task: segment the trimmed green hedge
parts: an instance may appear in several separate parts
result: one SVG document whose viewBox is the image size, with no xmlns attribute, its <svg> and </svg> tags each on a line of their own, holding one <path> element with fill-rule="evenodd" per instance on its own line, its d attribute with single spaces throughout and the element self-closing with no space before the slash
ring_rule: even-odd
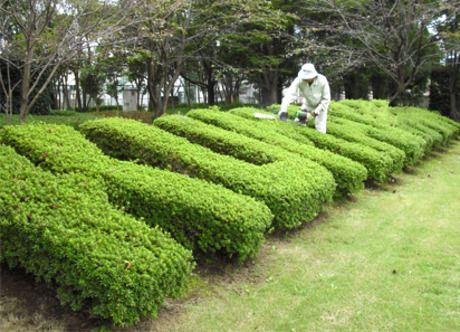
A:
<svg viewBox="0 0 460 332">
<path fill-rule="evenodd" d="M 61 173 L 74 172 L 81 172 L 94 177 L 102 177 L 107 185 L 111 202 L 137 217 L 144 219 L 150 225 L 158 225 L 172 234 L 174 238 L 187 247 L 197 250 L 245 259 L 257 253 L 264 240 L 264 233 L 270 225 L 273 217 L 269 209 L 263 204 L 249 197 L 237 194 L 223 187 L 187 177 L 180 174 L 115 160 L 103 154 L 97 146 L 85 139 L 83 135 L 69 127 L 56 125 L 27 125 L 23 126 L 9 126 L 0 131 L 0 140 L 12 146 L 20 153 L 28 157 L 32 162 L 52 171 Z"/>
<path fill-rule="evenodd" d="M 416 126 L 420 124 L 433 130 L 437 132 L 442 135 L 443 139 L 442 143 L 445 145 L 452 139 L 458 137 L 460 134 L 460 128 L 457 123 L 456 123 L 451 120 L 433 112 L 429 112 L 425 110 L 413 107 L 397 107 L 395 108 L 391 108 L 389 111 L 397 117 L 399 123 L 403 123 L 407 124 L 411 126 Z"/>
<path fill-rule="evenodd" d="M 444 136 L 444 145 L 452 138 L 457 137 L 460 133 L 460 125 L 454 121 L 438 114 L 424 109 L 413 107 L 384 107 L 378 102 L 374 103 L 370 101 L 358 100 L 345 100 L 339 103 L 335 103 L 332 107 L 338 110 L 337 115 L 348 118 L 354 121 L 369 124 L 376 128 L 384 130 L 387 135 L 387 139 L 397 135 L 393 135 L 400 129 L 392 127 L 400 127 L 400 123 L 409 124 L 411 127 L 415 123 L 424 125 L 435 130 Z M 404 142 L 411 142 L 410 138 Z"/>
<path fill-rule="evenodd" d="M 229 111 L 233 114 L 243 117 L 253 119 L 254 122 L 263 123 L 267 131 L 273 128 L 279 133 L 295 140 L 307 139 L 313 142 L 317 148 L 324 149 L 351 159 L 362 164 L 367 170 L 369 179 L 375 182 L 380 183 L 385 181 L 391 173 L 393 162 L 391 158 L 385 154 L 363 145 L 346 141 L 327 134 L 320 133 L 313 129 L 288 122 L 276 121 L 267 121 L 254 119 L 252 115 L 255 109 L 247 108 L 239 108 Z M 201 119 L 206 122 L 209 121 L 214 121 L 203 116 Z"/>
<path fill-rule="evenodd" d="M 415 135 L 400 128 L 396 127 L 397 123 L 397 118 L 388 112 L 381 111 L 364 111 L 361 109 L 354 110 L 343 105 L 342 102 L 332 104 L 330 115 L 331 121 L 340 121 L 347 124 L 354 122 L 361 125 L 360 127 L 366 135 L 376 139 L 390 144 L 405 152 L 406 156 L 405 165 L 408 166 L 415 165 L 424 155 L 426 148 L 426 141 Z"/>
<path fill-rule="evenodd" d="M 191 142 L 207 147 L 216 152 L 232 156 L 238 159 L 243 160 L 258 165 L 262 165 L 281 160 L 288 160 L 290 157 L 294 159 L 298 157 L 278 148 L 251 138 L 210 125 L 204 123 L 189 117 L 178 115 L 161 116 L 154 121 L 154 125 L 173 134 L 187 138 Z"/>
<path fill-rule="evenodd" d="M 363 100 L 355 100 L 348 99 L 336 102 L 331 103 L 330 110 L 331 113 L 336 113 L 337 116 L 343 117 L 356 122 L 367 124 L 375 128 L 385 129 L 397 125 L 397 120 L 394 115 L 387 111 L 387 108 L 382 108 Z"/>
<path fill-rule="evenodd" d="M 143 223 L 111 207 L 105 192 L 100 189 L 102 183 L 79 174 L 74 174 L 57 177 L 34 166 L 26 159 L 15 152 L 12 148 L 0 145 L 0 214 L 1 260 L 7 262 L 10 267 L 20 266 L 39 279 L 48 283 L 57 289 L 57 295 L 62 304 L 70 305 L 73 310 L 88 309 L 93 316 L 110 319 L 116 324 L 122 326 L 135 323 L 145 316 L 155 317 L 158 309 L 166 297 L 179 295 L 187 285 L 193 266 L 191 253 L 157 228 L 149 228 Z"/>
<path fill-rule="evenodd" d="M 415 165 L 423 156 L 427 149 L 427 143 L 425 139 L 419 135 L 414 135 L 413 131 L 408 131 L 400 126 L 397 118 L 392 113 L 388 112 L 387 107 L 383 108 L 380 101 L 377 106 L 366 101 L 358 100 L 346 100 L 339 102 L 332 102 L 328 114 L 328 133 L 346 140 L 359 143 L 364 141 L 357 140 L 359 137 L 350 137 L 364 134 L 370 138 L 392 145 L 405 153 L 404 166 L 408 166 Z M 400 163 L 401 154 L 387 145 L 378 144 L 372 140 L 365 139 L 368 146 L 383 152 L 393 150 L 390 152 L 394 165 L 393 170 L 398 171 Z M 345 128 L 346 136 L 340 136 L 342 129 L 339 133 L 332 124 L 340 122 L 342 124 L 353 124 L 355 131 L 350 128 Z M 288 107 L 289 118 L 294 119 L 299 106 L 292 105 Z M 270 106 L 270 111 L 275 112 L 279 109 L 279 105 L 275 105 Z M 313 121 L 311 121 L 309 126 L 313 126 Z"/>
<path fill-rule="evenodd" d="M 245 154 L 244 159 L 256 163 L 262 161 L 264 157 L 274 160 L 290 160 L 296 155 L 315 161 L 325 167 L 332 173 L 337 184 L 337 190 L 343 193 L 355 192 L 363 187 L 363 183 L 367 176 L 367 171 L 362 165 L 349 159 L 330 152 L 318 149 L 308 144 L 302 144 L 306 139 L 292 140 L 261 124 L 241 118 L 229 113 L 209 110 L 194 110 L 188 113 L 188 117 L 199 119 L 201 117 L 206 118 L 205 122 L 209 122 L 216 126 L 207 125 L 196 121 L 188 123 L 183 123 L 187 120 L 163 118 L 156 120 L 157 125 L 167 130 L 186 137 L 190 140 L 207 146 L 217 151 L 224 145 L 229 145 L 224 153 L 230 154 L 236 157 L 241 154 Z M 236 133 L 241 134 L 251 138 L 244 138 Z M 225 129 L 221 131 L 218 127 Z"/>
<path fill-rule="evenodd" d="M 413 120 L 407 120 L 399 122 L 398 127 L 412 134 L 421 138 L 426 142 L 425 147 L 424 154 L 428 153 L 434 148 L 441 147 L 443 144 L 443 138 L 441 134 L 434 130 L 425 126 L 417 121 Z"/>
<path fill-rule="evenodd" d="M 366 135 L 364 130 L 360 129 L 359 124 L 353 123 L 343 122 L 339 120 L 336 121 L 331 119 L 328 124 L 328 133 L 334 136 L 351 142 L 355 142 L 372 148 L 376 150 L 387 154 L 392 159 L 393 165 L 390 173 L 396 173 L 401 171 L 403 167 L 409 165 L 410 161 L 406 156 L 405 152 L 390 144 L 373 138 Z"/>
<path fill-rule="evenodd" d="M 109 155 L 120 158 L 136 159 L 146 164 L 168 169 L 221 184 L 233 191 L 246 194 L 266 203 L 271 210 L 275 217 L 273 224 L 275 228 L 284 230 L 293 228 L 311 220 L 320 213 L 323 203 L 331 200 L 335 187 L 335 183 L 331 174 L 320 165 L 304 159 L 276 162 L 258 166 L 227 156 L 216 153 L 204 147 L 191 143 L 184 138 L 176 136 L 159 128 L 132 121 L 114 118 L 97 120 L 85 123 L 82 129 L 86 136 L 97 144 Z"/>
<path fill-rule="evenodd" d="M 444 129 L 453 130 L 458 136 L 460 133 L 460 123 L 442 115 L 435 111 L 432 111 L 422 108 L 410 106 L 396 107 L 389 107 L 387 100 L 345 100 L 340 103 L 351 107 L 361 113 L 366 115 L 379 116 L 384 115 L 392 119 L 392 123 L 396 125 L 399 123 L 396 121 L 395 115 L 399 117 L 401 115 L 405 117 L 413 118 L 414 115 L 420 116 L 420 119 L 425 120 L 429 119 L 430 123 L 434 122 L 443 125 Z"/>
</svg>

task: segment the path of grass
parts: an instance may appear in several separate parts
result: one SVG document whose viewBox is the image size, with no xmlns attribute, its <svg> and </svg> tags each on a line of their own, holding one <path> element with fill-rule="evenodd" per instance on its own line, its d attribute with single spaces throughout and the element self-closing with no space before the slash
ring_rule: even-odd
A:
<svg viewBox="0 0 460 332">
<path fill-rule="evenodd" d="M 437 154 L 427 160 L 411 174 L 399 175 L 399 183 L 384 189 L 361 191 L 353 201 L 329 207 L 318 221 L 285 238 L 277 236 L 270 238 L 255 261 L 244 267 L 221 266 L 199 270 L 194 285 L 185 299 L 167 304 L 156 321 L 145 321 L 127 331 L 306 331 L 460 331 L 460 142 L 456 142 L 446 154 Z M 86 321 L 85 317 L 56 309 L 58 305 L 49 292 L 42 296 L 43 286 L 28 291 L 29 282 L 20 283 L 13 272 L 3 271 L 3 287 L 7 292 L 0 299 L 0 331 L 15 325 L 18 331 L 40 326 L 45 330 L 87 330 L 101 323 Z"/>
</svg>

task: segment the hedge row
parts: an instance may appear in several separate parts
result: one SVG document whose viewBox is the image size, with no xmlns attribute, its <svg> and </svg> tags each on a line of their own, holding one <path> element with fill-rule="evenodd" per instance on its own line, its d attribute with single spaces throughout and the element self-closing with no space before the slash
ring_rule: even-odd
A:
<svg viewBox="0 0 460 332">
<path fill-rule="evenodd" d="M 409 107 L 390 108 L 387 101 L 379 100 L 368 101 L 362 100 L 343 100 L 345 101 L 331 103 L 331 107 L 329 113 L 329 124 L 339 120 L 346 121 L 350 121 L 367 126 L 364 132 L 366 135 L 376 139 L 390 144 L 402 150 L 406 153 L 406 158 L 405 165 L 413 165 L 417 163 L 425 153 L 429 152 L 433 146 L 445 145 L 450 139 L 459 135 L 460 131 L 460 124 L 452 120 L 442 116 L 434 112 L 430 112 L 424 109 Z M 293 117 L 299 107 L 294 105 L 289 108 L 289 115 Z M 274 112 L 277 111 L 277 105 L 273 105 L 270 109 Z"/>
<path fill-rule="evenodd" d="M 332 116 L 328 124 L 328 133 L 348 141 L 360 143 L 375 149 L 379 151 L 387 153 L 392 158 L 394 165 L 393 171 L 396 172 L 400 171 L 405 166 L 413 165 L 414 160 L 406 155 L 405 151 L 383 140 L 379 140 L 369 135 L 368 132 L 373 129 L 367 125 L 342 118 L 336 118 Z"/>
<path fill-rule="evenodd" d="M 388 143 L 404 151 L 406 155 L 405 166 L 414 165 L 423 157 L 426 147 L 426 142 L 419 137 L 396 126 L 398 121 L 393 115 L 387 112 L 379 111 L 364 111 L 363 109 L 355 110 L 349 108 L 340 103 L 335 103 L 331 106 L 330 117 L 331 122 L 342 121 L 342 123 L 350 123 L 350 121 L 367 125 L 362 127 L 365 134 L 380 141 Z M 386 116 L 380 116 L 380 119 L 371 119 L 378 114 L 386 114 Z"/>
<path fill-rule="evenodd" d="M 425 141 L 425 149 L 424 153 L 426 154 L 430 152 L 434 148 L 441 147 L 443 144 L 443 138 L 441 134 L 417 121 L 413 120 L 411 121 L 400 121 L 398 127 L 412 134 L 421 138 Z"/>
<path fill-rule="evenodd" d="M 390 110 L 397 118 L 399 123 L 406 123 L 412 126 L 416 123 L 432 129 L 442 135 L 443 139 L 443 145 L 447 144 L 450 140 L 456 137 L 460 134 L 460 129 L 459 125 L 451 120 L 441 116 L 433 112 L 429 112 L 424 110 L 413 107 L 397 107 Z"/>
<path fill-rule="evenodd" d="M 361 128 L 361 125 L 353 122 L 348 122 L 340 120 L 331 119 L 328 124 L 328 133 L 334 136 L 351 142 L 355 142 L 372 148 L 386 154 L 391 158 L 393 165 L 391 169 L 391 173 L 396 173 L 401 171 L 403 167 L 408 165 L 410 163 L 406 156 L 405 152 L 392 145 L 366 135 L 365 132 L 365 128 Z"/>
<path fill-rule="evenodd" d="M 392 173 L 401 171 L 403 166 L 410 163 L 404 151 L 384 141 L 381 141 L 368 135 L 368 131 L 372 130 L 372 128 L 364 124 L 351 121 L 347 119 L 333 116 L 335 114 L 329 114 L 328 125 L 328 133 L 338 138 L 346 140 L 346 141 L 358 143 L 384 153 L 388 155 L 391 158 L 393 165 L 390 171 Z M 313 126 L 313 120 L 311 124 Z"/>
<path fill-rule="evenodd" d="M 225 153 L 238 157 L 244 154 L 242 158 L 251 162 L 263 162 L 264 158 L 275 160 L 290 160 L 296 155 L 315 161 L 329 170 L 333 175 L 339 192 L 344 194 L 356 191 L 363 188 L 363 183 L 367 176 L 367 171 L 362 165 L 349 159 L 330 152 L 318 149 L 308 144 L 302 144 L 306 140 L 298 141 L 292 140 L 261 124 L 227 113 L 210 110 L 193 110 L 188 113 L 189 117 L 198 119 L 202 116 L 208 119 L 215 119 L 211 122 L 216 126 L 204 124 L 200 121 L 196 121 L 178 118 L 162 117 L 154 123 L 166 130 L 186 137 L 190 140 L 207 146 L 217 151 L 221 151 L 225 145 Z"/>
<path fill-rule="evenodd" d="M 443 135 L 445 144 L 452 138 L 460 134 L 460 125 L 454 121 L 438 114 L 424 109 L 413 107 L 395 107 L 391 108 L 383 105 L 380 101 L 346 100 L 336 104 L 343 108 L 349 106 L 353 109 L 341 110 L 343 112 L 352 113 L 357 117 L 357 121 L 368 121 L 368 119 L 373 117 L 376 121 L 372 125 L 383 129 L 387 129 L 388 125 L 394 126 L 398 126 L 408 120 L 410 126 L 414 123 L 421 123 L 437 131 Z"/>
<path fill-rule="evenodd" d="M 336 102 L 331 103 L 330 113 L 341 113 L 337 115 L 353 121 L 367 124 L 375 128 L 386 129 L 389 127 L 397 125 L 397 120 L 394 115 L 388 112 L 386 108 L 382 108 L 363 100 L 355 100 L 348 99 Z"/>
<path fill-rule="evenodd" d="M 357 110 L 362 113 L 369 114 L 376 114 L 373 110 L 378 110 L 377 114 L 385 114 L 386 115 L 393 118 L 400 115 L 412 117 L 415 113 L 419 115 L 425 119 L 429 119 L 437 123 L 446 124 L 450 127 L 456 128 L 457 134 L 460 134 L 460 123 L 442 115 L 437 112 L 433 111 L 428 111 L 427 109 L 410 106 L 411 107 L 389 107 L 387 100 L 348 100 L 340 102 L 351 107 Z"/>
<path fill-rule="evenodd" d="M 369 179 L 378 183 L 385 181 L 391 173 L 393 162 L 390 157 L 383 153 L 363 145 L 336 138 L 331 135 L 325 135 L 314 130 L 314 129 L 289 123 L 278 121 L 265 121 L 264 124 L 268 130 L 273 128 L 279 133 L 294 140 L 307 139 L 313 142 L 318 148 L 330 151 L 353 160 L 363 165 L 367 170 Z M 230 111 L 232 114 L 256 120 L 261 124 L 263 120 L 259 121 L 252 116 L 255 109 L 249 108 L 238 108 Z M 212 119 L 206 120 L 203 116 L 203 121 L 216 121 Z"/>
<path fill-rule="evenodd" d="M 57 295 L 62 304 L 70 305 L 73 310 L 86 309 L 94 316 L 111 319 L 117 325 L 133 324 L 146 316 L 155 317 L 159 306 L 163 303 L 165 298 L 179 295 L 187 285 L 193 266 L 191 253 L 157 228 L 150 228 L 143 223 L 111 207 L 105 192 L 99 188 L 102 183 L 79 174 L 64 175 L 57 177 L 36 167 L 9 147 L 0 144 L 0 214 L 1 260 L 7 262 L 10 267 L 21 266 L 29 273 L 57 288 Z"/>
<path fill-rule="evenodd" d="M 424 153 L 428 152 L 434 147 L 448 144 L 449 140 L 458 136 L 460 132 L 460 125 L 454 121 L 438 114 L 424 109 L 412 107 L 397 107 L 391 108 L 380 101 L 359 101 L 349 102 L 346 103 L 355 108 L 352 110 L 365 116 L 375 116 L 375 114 L 385 114 L 392 119 L 391 124 L 398 127 L 391 130 L 398 130 L 408 132 L 412 134 L 412 138 L 415 136 L 424 140 L 425 144 L 424 149 Z M 416 140 L 407 139 L 406 142 L 416 143 Z M 392 136 L 392 133 L 386 130 L 384 134 Z M 382 125 L 386 125 L 382 120 Z M 373 111 L 377 108 L 377 112 Z"/>
<path fill-rule="evenodd" d="M 105 152 L 114 157 L 136 159 L 146 164 L 172 170 L 220 184 L 236 192 L 243 193 L 266 203 L 271 210 L 275 217 L 273 225 L 278 229 L 290 229 L 313 219 L 321 210 L 323 203 L 330 200 L 335 189 L 335 183 L 331 174 L 325 169 L 316 163 L 303 159 L 289 161 L 279 161 L 259 166 L 214 152 L 204 147 L 190 143 L 187 139 L 179 137 L 153 126 L 144 125 L 135 121 L 114 118 L 91 121 L 85 124 L 82 129 L 86 136 L 100 146 Z"/>
<path fill-rule="evenodd" d="M 82 172 L 93 177 L 102 177 L 106 184 L 111 202 L 137 217 L 144 219 L 150 225 L 157 225 L 171 233 L 174 238 L 187 247 L 205 252 L 214 253 L 246 259 L 257 252 L 264 240 L 264 233 L 271 224 L 272 216 L 270 210 L 263 204 L 249 197 L 237 194 L 225 188 L 175 173 L 143 166 L 128 162 L 121 162 L 105 156 L 99 148 L 84 138 L 82 134 L 66 126 L 52 125 L 30 125 L 26 126 L 11 126 L 0 131 L 0 140 L 12 146 L 20 153 L 26 156 L 34 163 L 57 173 Z"/>
</svg>

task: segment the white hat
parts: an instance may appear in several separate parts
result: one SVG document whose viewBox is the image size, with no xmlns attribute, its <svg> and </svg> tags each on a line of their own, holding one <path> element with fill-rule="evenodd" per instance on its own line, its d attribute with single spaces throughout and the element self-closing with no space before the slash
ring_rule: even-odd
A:
<svg viewBox="0 0 460 332">
<path fill-rule="evenodd" d="M 303 80 L 307 80 L 312 79 L 318 76 L 318 74 L 313 64 L 309 63 L 305 63 L 301 68 L 301 69 L 298 74 L 298 77 Z"/>
</svg>

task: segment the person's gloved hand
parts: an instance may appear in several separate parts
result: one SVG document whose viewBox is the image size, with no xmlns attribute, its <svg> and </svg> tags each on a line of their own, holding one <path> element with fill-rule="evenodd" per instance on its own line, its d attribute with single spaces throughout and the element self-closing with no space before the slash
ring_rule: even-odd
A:
<svg viewBox="0 0 460 332">
<path fill-rule="evenodd" d="M 283 121 L 286 121 L 288 118 L 288 112 L 286 111 L 280 110 L 278 113 L 279 119 Z"/>
</svg>

